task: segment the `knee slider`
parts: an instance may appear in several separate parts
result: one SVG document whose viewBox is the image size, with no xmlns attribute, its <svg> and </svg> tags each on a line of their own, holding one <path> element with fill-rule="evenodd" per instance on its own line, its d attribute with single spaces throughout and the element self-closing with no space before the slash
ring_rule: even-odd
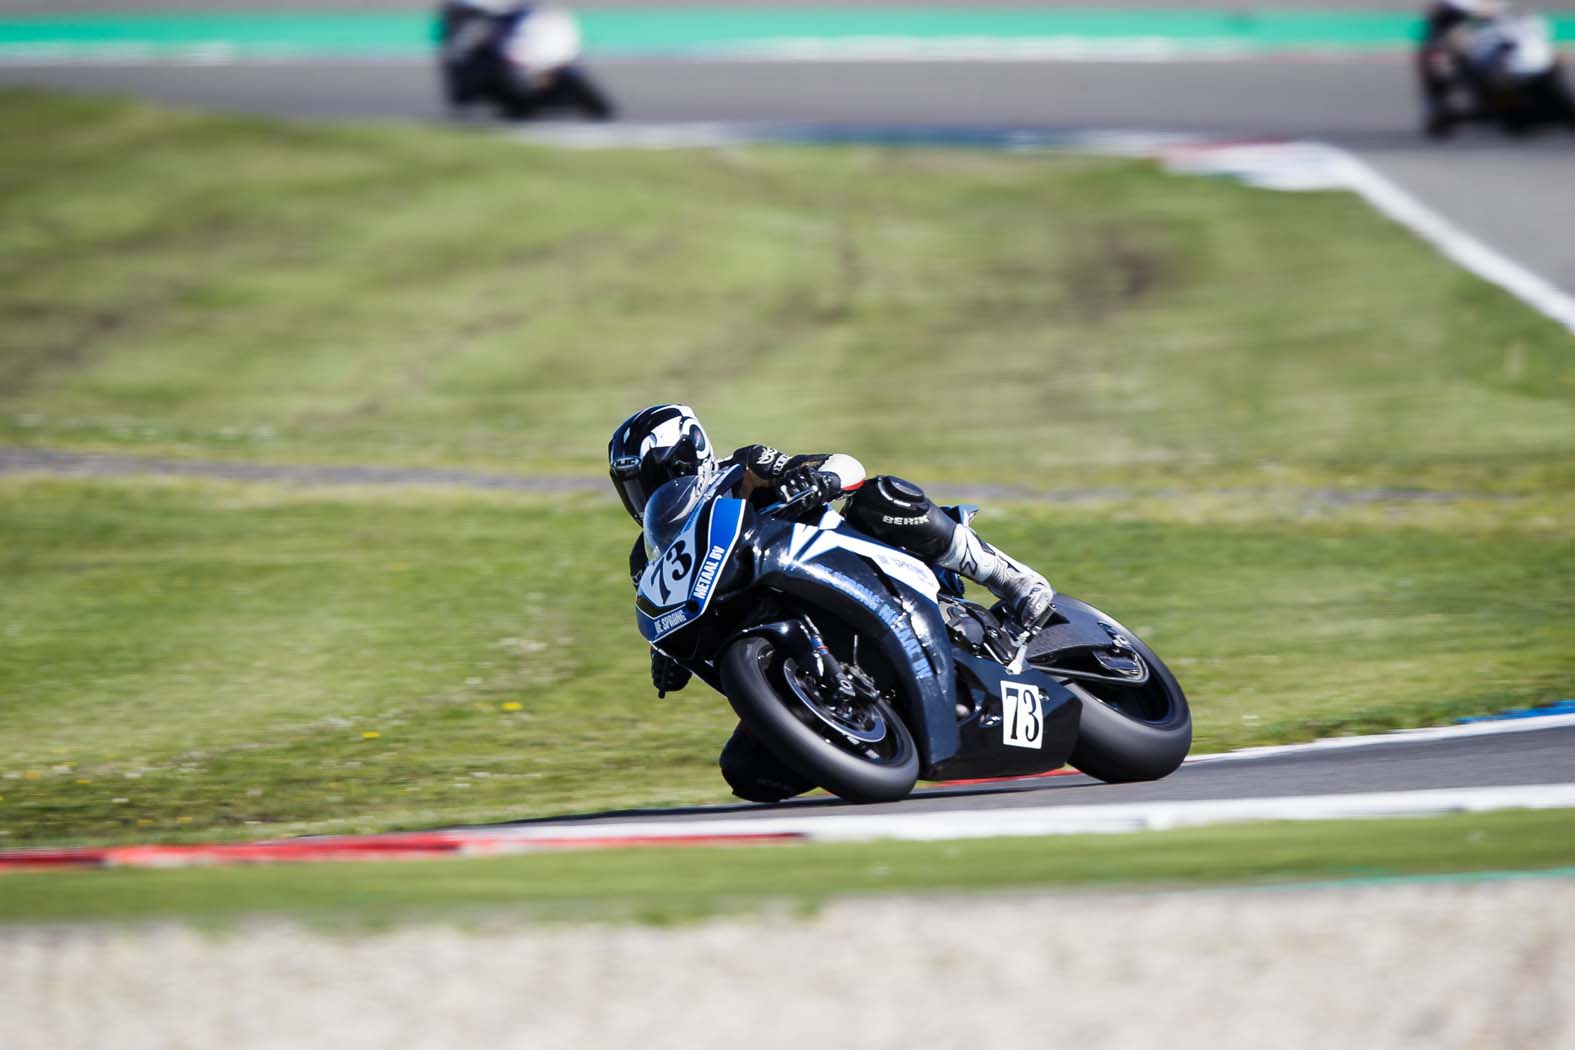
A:
<svg viewBox="0 0 1575 1050">
<path fill-rule="evenodd" d="M 740 726 L 725 745 L 719 757 L 719 766 L 724 779 L 737 797 L 753 802 L 773 803 L 810 790 L 817 786 L 785 765 Z"/>
<path fill-rule="evenodd" d="M 874 537 L 913 553 L 927 560 L 934 560 L 950 546 L 956 524 L 930 500 L 919 486 L 896 476 L 882 475 L 873 478 L 857 491 L 847 505 L 846 516 L 855 527 Z"/>
</svg>

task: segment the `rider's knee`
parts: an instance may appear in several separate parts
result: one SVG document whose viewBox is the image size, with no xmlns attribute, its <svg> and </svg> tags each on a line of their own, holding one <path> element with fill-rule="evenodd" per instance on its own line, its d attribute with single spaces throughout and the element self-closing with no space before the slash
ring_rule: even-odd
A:
<svg viewBox="0 0 1575 1050">
<path fill-rule="evenodd" d="M 719 755 L 719 766 L 723 777 L 736 796 L 747 801 L 766 803 L 777 802 L 812 789 L 815 785 L 787 766 L 739 725 Z"/>
<path fill-rule="evenodd" d="M 882 475 L 871 479 L 859 489 L 847 503 L 844 515 L 850 523 L 867 534 L 915 554 L 926 560 L 934 560 L 949 548 L 957 524 L 931 501 L 917 485 L 896 476 Z"/>
</svg>

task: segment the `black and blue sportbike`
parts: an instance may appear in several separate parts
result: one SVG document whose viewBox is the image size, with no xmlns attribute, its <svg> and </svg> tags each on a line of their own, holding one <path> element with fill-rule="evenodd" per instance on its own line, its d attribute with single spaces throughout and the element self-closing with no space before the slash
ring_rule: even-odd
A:
<svg viewBox="0 0 1575 1050">
<path fill-rule="evenodd" d="M 515 0 L 443 0 L 438 11 L 439 66 L 446 100 L 456 117 L 478 104 L 491 105 L 504 120 L 523 120 L 570 111 L 598 121 L 612 118 L 614 105 L 581 62 L 581 35 L 578 21 L 569 13 L 549 5 Z"/>
<path fill-rule="evenodd" d="M 1085 603 L 1059 594 L 1053 618 L 1035 633 L 1020 632 L 999 611 L 965 600 L 962 579 L 855 530 L 835 510 L 792 500 L 761 510 L 728 495 L 739 480 L 739 466 L 707 478 L 681 477 L 661 486 L 648 502 L 642 521 L 650 560 L 637 583 L 636 610 L 641 635 L 726 696 L 748 731 L 787 765 L 844 800 L 887 802 L 906 797 L 918 780 L 1002 777 L 1046 772 L 1066 764 L 1107 782 L 1154 780 L 1176 770 L 1191 746 L 1189 703 L 1172 674 L 1145 644 L 1114 619 Z M 946 508 L 964 524 L 978 508 Z"/>
</svg>

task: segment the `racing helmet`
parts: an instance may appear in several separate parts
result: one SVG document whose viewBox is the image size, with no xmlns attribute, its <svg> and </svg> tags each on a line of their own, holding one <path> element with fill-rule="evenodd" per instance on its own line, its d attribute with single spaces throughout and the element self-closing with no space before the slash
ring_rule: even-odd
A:
<svg viewBox="0 0 1575 1050">
<path fill-rule="evenodd" d="M 681 404 L 665 404 L 649 407 L 633 414 L 615 429 L 608 449 L 609 475 L 626 509 L 634 520 L 641 521 L 648 500 L 659 487 L 676 477 L 689 476 L 707 477 L 716 469 L 717 459 L 705 431 L 691 407 Z"/>
<path fill-rule="evenodd" d="M 1500 0 L 1440 0 L 1440 5 L 1444 8 L 1472 18 L 1493 18 L 1504 13 L 1506 5 Z"/>
<path fill-rule="evenodd" d="M 528 0 L 448 0 L 455 6 L 472 8 L 496 16 L 503 16 L 517 13 L 525 7 Z"/>
</svg>

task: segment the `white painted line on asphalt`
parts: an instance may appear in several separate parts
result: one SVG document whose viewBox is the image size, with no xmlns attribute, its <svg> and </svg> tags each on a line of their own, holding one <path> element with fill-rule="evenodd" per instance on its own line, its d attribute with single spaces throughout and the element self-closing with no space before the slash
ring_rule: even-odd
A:
<svg viewBox="0 0 1575 1050">
<path fill-rule="evenodd" d="M 1304 743 L 1245 748 L 1227 752 L 1191 756 L 1185 762 L 1189 765 L 1279 757 L 1367 747 L 1380 745 L 1415 744 L 1564 728 L 1575 726 L 1575 714 L 1523 718 L 1401 730 L 1386 733 L 1360 736 L 1324 738 Z"/>
<path fill-rule="evenodd" d="M 601 822 L 591 825 L 541 825 L 508 829 L 471 829 L 466 835 L 489 839 L 496 836 L 500 850 L 527 846 L 530 840 L 601 839 L 622 835 L 656 837 L 691 835 L 702 831 L 708 835 L 796 834 L 817 842 L 861 842 L 885 839 L 923 841 L 976 838 L 1118 833 L 1261 821 L 1303 821 L 1405 817 L 1521 809 L 1533 810 L 1575 808 L 1575 783 L 1465 788 L 1262 798 L 1024 807 L 988 810 L 813 814 L 705 821 Z"/>
<path fill-rule="evenodd" d="M 1575 333 L 1575 299 L 1536 274 L 1467 233 L 1358 158 L 1346 153 L 1345 160 L 1350 185 L 1378 210 L 1411 229 L 1465 269 L 1490 282 L 1498 285 Z"/>
<path fill-rule="evenodd" d="M 1161 154 L 1168 170 L 1183 174 L 1225 174 L 1237 177 L 1252 185 L 1279 190 L 1347 189 L 1358 194 L 1376 210 L 1412 231 L 1462 268 L 1498 286 L 1575 333 L 1575 297 L 1471 235 L 1345 149 L 1319 142 L 1277 142 L 1188 146 Z"/>
</svg>

